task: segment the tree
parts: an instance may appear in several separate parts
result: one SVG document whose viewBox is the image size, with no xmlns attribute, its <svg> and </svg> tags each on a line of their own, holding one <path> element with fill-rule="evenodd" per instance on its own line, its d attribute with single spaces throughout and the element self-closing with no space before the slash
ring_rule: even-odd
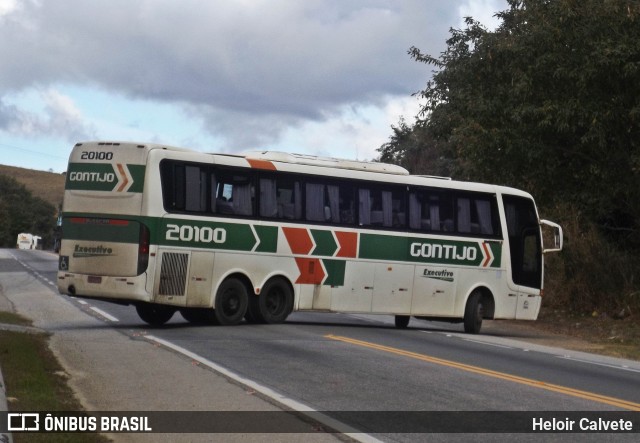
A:
<svg viewBox="0 0 640 443">
<path fill-rule="evenodd" d="M 388 142 L 381 146 L 379 161 L 401 165 L 407 169 L 413 174 L 417 174 L 441 176 L 451 176 L 454 169 L 454 161 L 451 154 L 448 150 L 449 144 L 445 142 L 440 142 L 431 134 L 428 126 L 415 125 L 411 128 L 402 117 L 397 126 L 392 126 L 393 134 Z"/>
<path fill-rule="evenodd" d="M 52 233 L 55 226 L 55 208 L 50 204 L 39 198 L 34 196 L 22 185 L 12 178 L 0 175 L 0 247 L 15 247 L 18 234 L 22 232 L 31 233 L 42 237 L 44 242 L 51 243 Z"/>
<path fill-rule="evenodd" d="M 438 69 L 420 95 L 425 101 L 418 124 L 412 128 L 395 128 L 390 144 L 401 135 L 404 142 L 390 150 L 388 144 L 380 149 L 382 156 L 392 153 L 398 159 L 408 159 L 415 151 L 411 146 L 422 144 L 431 156 L 436 142 L 454 163 L 453 172 L 456 177 L 509 185 L 530 191 L 542 205 L 549 207 L 570 200 L 588 218 L 612 235 L 624 233 L 621 244 L 640 248 L 640 49 L 640 3 L 636 0 L 508 0 L 509 8 L 496 15 L 503 21 L 495 31 L 489 31 L 471 18 L 467 18 L 465 29 L 453 29 L 445 50 L 438 59 L 413 48 L 408 52 L 417 61 Z M 403 143 L 418 136 L 420 142 Z"/>
</svg>

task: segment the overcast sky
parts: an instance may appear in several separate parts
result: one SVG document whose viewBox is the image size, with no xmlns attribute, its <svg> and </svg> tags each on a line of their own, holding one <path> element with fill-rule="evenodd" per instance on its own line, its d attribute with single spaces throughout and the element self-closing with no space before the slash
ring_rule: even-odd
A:
<svg viewBox="0 0 640 443">
<path fill-rule="evenodd" d="M 0 164 L 64 172 L 72 145 L 81 140 L 120 140 L 163 143 L 208 152 L 239 152 L 247 150 L 268 149 L 362 160 L 376 158 L 376 149 L 387 140 L 401 115 L 411 122 L 420 105 L 411 94 L 424 88 L 432 69 L 409 58 L 406 51 L 413 45 L 434 56 L 444 50 L 450 27 L 461 28 L 463 16 L 472 16 L 491 28 L 497 26 L 493 14 L 507 8 L 504 0 L 51 0 L 0 0 Z"/>
</svg>

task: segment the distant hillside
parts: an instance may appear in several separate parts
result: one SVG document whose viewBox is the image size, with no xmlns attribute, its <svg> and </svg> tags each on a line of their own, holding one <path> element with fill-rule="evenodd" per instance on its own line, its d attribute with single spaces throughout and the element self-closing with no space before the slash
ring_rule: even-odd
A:
<svg viewBox="0 0 640 443">
<path fill-rule="evenodd" d="M 62 202 L 64 193 L 65 175 L 50 172 L 27 169 L 4 165 L 0 165 L 0 174 L 11 177 L 26 187 L 33 195 L 42 199 L 57 208 Z"/>
</svg>

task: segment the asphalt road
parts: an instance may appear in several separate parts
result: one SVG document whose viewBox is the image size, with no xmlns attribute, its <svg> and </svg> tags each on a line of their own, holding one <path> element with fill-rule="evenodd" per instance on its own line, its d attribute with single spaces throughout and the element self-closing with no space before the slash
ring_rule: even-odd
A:
<svg viewBox="0 0 640 443">
<path fill-rule="evenodd" d="M 165 327 L 152 329 L 138 318 L 134 308 L 87 300 L 71 299 L 77 308 L 99 319 L 111 329 L 132 337 L 143 337 L 151 345 L 166 347 L 232 379 L 291 409 L 320 411 L 383 441 L 421 441 L 423 423 L 439 415 L 412 414 L 406 411 L 478 411 L 468 416 L 451 414 L 443 417 L 466 429 L 474 421 L 523 419 L 514 411 L 542 411 L 559 421 L 578 415 L 612 420 L 621 417 L 634 419 L 635 433 L 640 425 L 638 412 L 628 415 L 630 411 L 640 411 L 640 363 L 541 346 L 513 339 L 509 334 L 493 332 L 489 323 L 486 334 L 475 336 L 463 334 L 461 326 L 412 319 L 407 330 L 394 329 L 392 317 L 319 313 L 294 313 L 282 325 L 197 326 L 187 323 L 178 312 Z M 47 252 L 11 250 L 12 260 L 0 260 L 0 273 L 23 271 L 30 273 L 63 300 L 55 288 L 57 257 Z M 545 440 L 617 441 L 634 435 L 588 433 L 581 434 L 545 434 Z M 512 441 L 539 439 L 531 434 L 489 434 L 492 441 L 497 435 Z M 400 417 L 401 425 L 384 420 L 394 411 L 405 411 Z M 476 434 L 457 434 L 456 441 L 478 439 Z M 377 414 L 348 414 L 339 412 L 377 411 Z M 447 440 L 451 435 L 437 433 L 439 440 Z M 482 411 L 495 411 L 493 415 L 483 416 Z"/>
</svg>

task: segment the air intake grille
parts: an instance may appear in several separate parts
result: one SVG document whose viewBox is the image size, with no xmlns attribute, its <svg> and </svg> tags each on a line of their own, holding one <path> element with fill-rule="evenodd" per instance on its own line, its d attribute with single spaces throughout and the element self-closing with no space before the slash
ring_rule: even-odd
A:
<svg viewBox="0 0 640 443">
<path fill-rule="evenodd" d="M 168 253 L 164 252 L 162 256 L 161 272 L 159 290 L 159 295 L 176 295 L 180 296 L 184 295 L 185 291 L 188 259 L 188 254 L 180 253 Z"/>
</svg>

